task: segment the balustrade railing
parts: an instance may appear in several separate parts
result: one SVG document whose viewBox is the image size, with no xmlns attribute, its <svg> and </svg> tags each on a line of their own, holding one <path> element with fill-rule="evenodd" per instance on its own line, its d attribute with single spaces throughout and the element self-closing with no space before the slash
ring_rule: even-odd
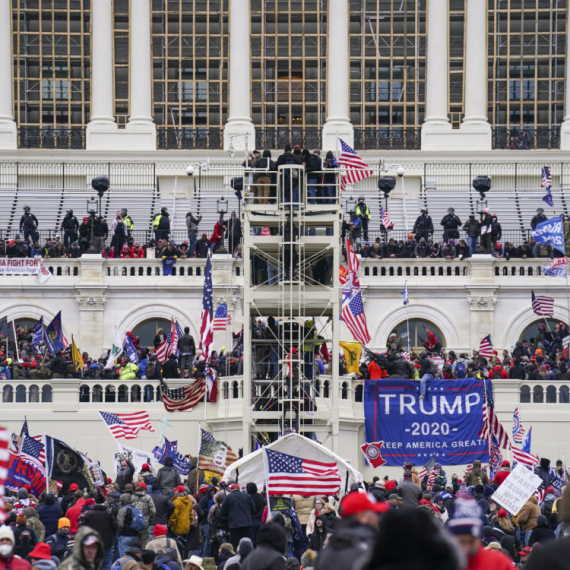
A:
<svg viewBox="0 0 570 570">
<path fill-rule="evenodd" d="M 180 149 L 195 149 L 218 150 L 223 148 L 223 129 L 219 128 L 191 128 L 159 127 L 157 130 L 157 148 L 161 150 Z"/>
<path fill-rule="evenodd" d="M 369 127 L 365 128 L 354 128 L 354 141 L 355 149 L 360 150 L 419 150 L 421 147 L 421 129 L 417 128 L 399 127 Z"/>
<path fill-rule="evenodd" d="M 560 149 L 560 127 L 525 127 L 519 128 L 497 127 L 492 127 L 493 149 L 525 150 L 546 149 Z"/>
<path fill-rule="evenodd" d="M 35 149 L 85 149 L 85 137 L 86 129 L 82 127 L 43 127 L 21 126 L 18 130 L 18 144 L 19 148 Z"/>
</svg>

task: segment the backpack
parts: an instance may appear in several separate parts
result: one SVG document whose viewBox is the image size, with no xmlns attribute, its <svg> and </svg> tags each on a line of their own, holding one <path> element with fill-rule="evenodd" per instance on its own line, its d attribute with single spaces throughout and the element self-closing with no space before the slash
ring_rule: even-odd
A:
<svg viewBox="0 0 570 570">
<path fill-rule="evenodd" d="M 177 562 L 178 558 L 178 552 L 177 547 L 175 542 L 173 547 L 172 545 L 171 547 L 171 540 L 167 536 L 166 540 L 167 544 L 166 548 L 163 548 L 162 550 L 167 558 L 169 558 L 169 560 Z"/>
<path fill-rule="evenodd" d="M 146 527 L 146 522 L 144 516 L 140 510 L 135 507 L 131 505 L 126 506 L 131 510 L 132 518 L 131 522 L 128 528 L 133 531 L 138 532 L 142 531 Z"/>
<path fill-rule="evenodd" d="M 299 166 L 299 164 L 292 155 L 286 155 L 284 161 L 285 165 L 294 165 Z M 292 175 L 295 181 L 298 177 L 298 170 L 296 169 L 292 169 Z"/>
<path fill-rule="evenodd" d="M 133 557 L 128 557 L 122 562 L 119 561 L 121 560 L 116 560 L 113 565 L 112 564 L 111 570 L 121 570 L 124 564 L 131 560 L 136 562 Z"/>
<path fill-rule="evenodd" d="M 465 378 L 466 376 L 466 368 L 464 362 L 461 362 L 457 361 L 456 364 L 456 374 L 457 378 Z"/>
</svg>

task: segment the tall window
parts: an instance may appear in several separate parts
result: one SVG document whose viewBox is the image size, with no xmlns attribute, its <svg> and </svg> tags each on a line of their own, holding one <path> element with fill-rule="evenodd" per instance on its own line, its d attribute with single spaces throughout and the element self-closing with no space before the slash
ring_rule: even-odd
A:
<svg viewBox="0 0 570 570">
<path fill-rule="evenodd" d="M 567 21 L 566 0 L 489 0 L 488 63 L 488 86 L 489 118 L 492 125 L 514 129 L 535 129 L 555 127 L 563 121 L 565 49 L 565 36 Z"/>
<path fill-rule="evenodd" d="M 402 346 L 404 350 L 407 350 L 408 344 L 408 331 L 409 333 L 409 341 L 410 349 L 415 351 L 424 349 L 423 344 L 427 337 L 427 331 L 433 333 L 444 348 L 446 347 L 445 339 L 440 329 L 432 323 L 421 319 L 410 319 L 408 323 L 405 321 L 401 323 L 394 329 L 401 338 L 402 340 Z"/>
<path fill-rule="evenodd" d="M 465 4 L 466 0 L 450 0 L 449 5 L 450 14 L 449 27 L 449 110 L 451 123 L 454 128 L 459 128 L 464 114 L 464 86 L 465 64 Z"/>
<path fill-rule="evenodd" d="M 137 325 L 133 330 L 133 335 L 139 337 L 139 345 L 142 347 L 149 347 L 154 348 L 154 339 L 160 329 L 162 328 L 167 336 L 169 334 L 171 327 L 171 322 L 165 319 L 155 318 L 156 319 L 151 319 Z"/>
<path fill-rule="evenodd" d="M 426 0 L 406 0 L 395 2 L 391 0 L 350 0 L 350 106 L 351 120 L 355 127 L 370 127 L 389 128 L 420 127 L 423 121 L 425 96 L 426 14 Z"/>
<path fill-rule="evenodd" d="M 12 0 L 14 78 L 14 115 L 19 127 L 56 128 L 84 127 L 88 123 L 90 110 L 90 0 L 62 0 L 48 2 Z"/>
<path fill-rule="evenodd" d="M 326 93 L 327 16 L 327 0 L 251 0 L 252 118 L 256 127 L 320 127 L 324 124 Z"/>
<path fill-rule="evenodd" d="M 115 115 L 117 122 L 120 126 L 124 126 L 127 122 L 130 111 L 129 106 L 129 0 L 113 0 L 113 30 L 114 52 L 114 97 Z"/>
<path fill-rule="evenodd" d="M 228 65 L 228 0 L 152 0 L 152 38 L 154 118 L 158 127 L 221 128 L 227 117 Z"/>
</svg>

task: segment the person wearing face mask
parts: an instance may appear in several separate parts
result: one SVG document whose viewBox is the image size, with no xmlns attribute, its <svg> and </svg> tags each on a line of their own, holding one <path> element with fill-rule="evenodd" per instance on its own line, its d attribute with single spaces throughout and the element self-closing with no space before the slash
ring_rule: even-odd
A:
<svg viewBox="0 0 570 570">
<path fill-rule="evenodd" d="M 68 545 L 68 540 L 71 523 L 68 518 L 63 517 L 58 520 L 58 531 L 46 539 L 46 543 L 50 546 L 52 555 L 58 557 L 61 561 L 69 550 Z"/>
<path fill-rule="evenodd" d="M 17 556 L 14 551 L 15 541 L 14 535 L 11 527 L 3 526 L 0 529 L 0 570 L 31 570 L 31 566 L 29 562 Z"/>
</svg>

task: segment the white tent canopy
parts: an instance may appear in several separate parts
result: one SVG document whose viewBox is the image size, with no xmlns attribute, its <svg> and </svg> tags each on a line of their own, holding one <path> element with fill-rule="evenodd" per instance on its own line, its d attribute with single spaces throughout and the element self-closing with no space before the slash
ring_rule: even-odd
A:
<svg viewBox="0 0 570 570">
<path fill-rule="evenodd" d="M 336 461 L 341 479 L 341 495 L 348 491 L 352 483 L 364 481 L 361 474 L 343 459 L 322 445 L 303 436 L 295 433 L 291 433 L 266 446 L 266 448 L 292 455 L 298 458 L 326 462 Z M 263 489 L 266 481 L 266 473 L 263 447 L 237 460 L 227 467 L 222 480 L 227 481 L 231 479 L 236 480 L 239 471 L 238 483 L 243 484 L 250 482 L 255 482 L 259 490 Z"/>
</svg>

